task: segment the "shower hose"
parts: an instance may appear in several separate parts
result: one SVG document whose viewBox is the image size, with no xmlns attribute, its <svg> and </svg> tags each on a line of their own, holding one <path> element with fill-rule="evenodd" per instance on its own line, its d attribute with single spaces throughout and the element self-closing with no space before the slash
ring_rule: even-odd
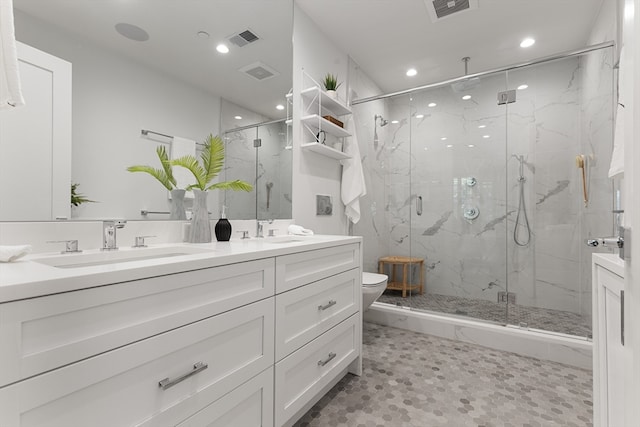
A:
<svg viewBox="0 0 640 427">
<path fill-rule="evenodd" d="M 524 186 L 526 179 L 523 174 L 522 165 L 523 163 L 521 159 L 520 169 L 521 167 L 520 175 L 518 179 L 519 183 L 519 203 L 517 215 L 515 223 L 514 232 L 513 236 L 515 243 L 519 246 L 526 246 L 529 244 L 531 237 L 531 232 L 527 214 L 526 209 L 524 190 Z M 526 232 L 526 236 L 524 240 L 520 240 L 518 231 L 520 227 L 521 217 L 524 221 L 524 225 Z"/>
</svg>

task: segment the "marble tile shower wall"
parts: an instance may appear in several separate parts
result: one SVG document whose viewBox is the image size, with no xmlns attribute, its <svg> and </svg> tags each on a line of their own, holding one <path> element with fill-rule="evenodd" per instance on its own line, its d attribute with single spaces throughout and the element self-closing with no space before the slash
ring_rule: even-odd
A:
<svg viewBox="0 0 640 427">
<path fill-rule="evenodd" d="M 585 77 L 583 59 L 573 58 L 422 92 L 385 101 L 388 118 L 400 121 L 377 129 L 379 142 L 377 147 L 360 137 L 360 146 L 365 160 L 365 173 L 375 185 L 376 197 L 384 197 L 384 225 L 379 221 L 364 221 L 356 225 L 355 232 L 378 247 L 365 253 L 365 269 L 374 270 L 379 255 L 412 255 L 426 258 L 427 292 L 496 301 L 498 291 L 506 290 L 508 278 L 509 292 L 516 292 L 518 304 L 587 313 L 591 310 L 587 270 L 591 257 L 581 246 L 585 223 L 591 221 L 583 205 L 581 178 L 575 164 L 576 154 L 597 152 L 598 162 L 592 168 L 591 199 L 611 200 L 611 189 L 596 180 L 596 166 L 603 168 L 611 149 L 611 138 L 605 136 L 612 117 L 607 105 L 607 75 L 603 70 L 595 81 L 591 69 Z M 515 156 L 524 156 L 524 199 L 532 233 L 531 242 L 522 248 L 514 243 L 513 234 L 519 206 L 519 163 Z M 528 89 L 517 90 L 517 103 L 497 106 L 496 93 L 527 83 Z M 363 213 L 379 212 L 380 200 L 364 199 Z M 481 212 L 476 220 L 465 219 L 463 212 L 472 207 Z M 416 199 L 422 196 L 423 214 L 416 216 Z M 354 109 L 358 118 L 367 104 L 361 104 Z M 520 239 L 527 237 L 523 226 L 519 228 Z M 460 99 L 465 93 L 473 96 L 469 101 Z M 472 177 L 478 183 L 469 187 Z"/>
</svg>

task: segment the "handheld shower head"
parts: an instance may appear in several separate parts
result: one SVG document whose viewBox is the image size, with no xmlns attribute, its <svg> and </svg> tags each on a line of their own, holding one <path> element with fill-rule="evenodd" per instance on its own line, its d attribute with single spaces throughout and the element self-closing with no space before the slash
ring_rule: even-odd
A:
<svg viewBox="0 0 640 427">
<path fill-rule="evenodd" d="M 384 119 L 381 115 L 375 115 L 374 118 L 374 123 L 377 124 L 377 120 L 380 119 L 380 127 L 383 127 L 387 125 L 388 124 L 388 120 Z"/>
</svg>

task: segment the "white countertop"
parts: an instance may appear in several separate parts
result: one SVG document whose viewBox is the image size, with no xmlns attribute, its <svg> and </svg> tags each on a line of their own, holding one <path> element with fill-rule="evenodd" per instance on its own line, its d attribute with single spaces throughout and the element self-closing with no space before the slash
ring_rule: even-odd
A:
<svg viewBox="0 0 640 427">
<path fill-rule="evenodd" d="M 176 247 L 186 246 L 207 251 L 202 253 L 114 263 L 110 264 L 85 266 L 74 268 L 60 268 L 37 262 L 49 258 L 65 256 L 59 253 L 39 254 L 25 257 L 13 263 L 0 263 L 0 303 L 92 287 L 194 270 L 317 249 L 338 245 L 360 242 L 362 237 L 319 235 L 312 236 L 291 236 L 299 241 L 279 243 L 285 237 L 241 240 L 237 239 L 229 242 L 214 242 L 206 244 L 189 244 L 185 243 L 149 245 L 149 248 Z M 117 252 L 134 251 L 139 249 L 123 247 Z M 89 250 L 82 254 L 100 253 L 100 250 Z"/>
<path fill-rule="evenodd" d="M 617 275 L 624 278 L 624 262 L 617 254 L 609 253 L 592 253 L 592 259 L 593 263 L 601 266 L 612 272 Z"/>
</svg>

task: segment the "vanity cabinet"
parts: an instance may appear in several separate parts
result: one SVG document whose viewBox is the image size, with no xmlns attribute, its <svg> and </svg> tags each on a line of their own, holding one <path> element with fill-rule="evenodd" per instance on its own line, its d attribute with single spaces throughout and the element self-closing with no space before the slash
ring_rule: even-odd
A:
<svg viewBox="0 0 640 427">
<path fill-rule="evenodd" d="M 291 425 L 313 405 L 332 386 L 348 371 L 359 374 L 361 370 L 361 254 L 359 245 L 353 244 L 283 256 L 276 259 L 276 352 L 275 379 L 275 422 L 277 426 Z"/>
<path fill-rule="evenodd" d="M 361 373 L 361 264 L 360 243 L 347 238 L 348 243 L 332 243 L 304 250 L 304 245 L 290 250 L 248 257 L 245 249 L 240 261 L 202 268 L 202 261 L 168 274 L 117 283 L 94 285 L 92 273 L 68 279 L 81 282 L 77 290 L 48 295 L 42 294 L 0 304 L 0 427 L 29 426 L 211 426 L 264 427 L 291 425 L 347 372 Z"/>
<path fill-rule="evenodd" d="M 616 254 L 594 254 L 592 271 L 593 309 L 594 316 L 593 325 L 593 340 L 594 344 L 593 361 L 594 396 L 594 426 L 609 427 L 623 426 L 625 412 L 624 403 L 625 359 L 629 353 L 625 350 L 624 335 L 624 264 Z"/>
</svg>

